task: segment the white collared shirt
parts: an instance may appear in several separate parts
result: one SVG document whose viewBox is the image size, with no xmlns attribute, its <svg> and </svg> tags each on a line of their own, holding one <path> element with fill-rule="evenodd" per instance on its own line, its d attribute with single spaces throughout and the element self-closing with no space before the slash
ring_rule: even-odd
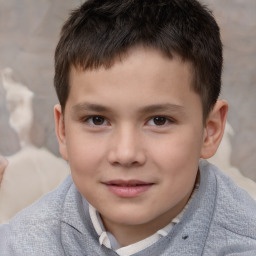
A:
<svg viewBox="0 0 256 256">
<path fill-rule="evenodd" d="M 89 209 L 90 217 L 94 226 L 95 230 L 99 236 L 99 241 L 100 245 L 104 245 L 108 248 L 113 250 L 121 256 L 128 256 L 138 252 L 148 247 L 156 242 L 162 237 L 166 236 L 171 230 L 174 225 L 178 223 L 183 212 L 183 211 L 175 218 L 173 219 L 171 223 L 166 226 L 149 237 L 140 241 L 124 247 L 120 247 L 120 246 L 114 236 L 110 233 L 106 231 L 103 225 L 100 215 L 92 205 L 89 205 Z"/>
</svg>

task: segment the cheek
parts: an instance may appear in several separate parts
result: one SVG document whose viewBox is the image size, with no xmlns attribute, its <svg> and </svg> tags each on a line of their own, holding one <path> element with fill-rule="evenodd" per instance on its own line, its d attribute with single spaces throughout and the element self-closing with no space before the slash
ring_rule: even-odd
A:
<svg viewBox="0 0 256 256">
<path fill-rule="evenodd" d="M 152 158 L 160 163 L 165 164 L 171 164 L 171 166 L 178 165 L 182 165 L 187 163 L 193 160 L 197 162 L 199 158 L 201 149 L 200 143 L 198 143 L 200 140 L 196 134 L 191 133 L 186 135 L 186 133 L 178 133 L 180 134 L 171 135 L 167 137 L 160 141 L 155 141 L 151 144 L 155 145 L 150 149 Z"/>
<path fill-rule="evenodd" d="M 84 140 L 87 142 L 84 142 L 81 140 L 73 138 L 72 142 L 69 145 L 69 156 L 70 154 L 69 162 L 71 170 L 72 177 L 74 182 L 76 186 L 80 192 L 90 203 L 94 202 L 95 198 L 100 198 L 99 191 L 95 190 L 95 186 L 100 179 L 100 173 L 102 162 L 102 158 L 103 152 L 100 151 L 100 147 L 96 147 L 97 143 L 90 143 L 90 140 Z"/>
<path fill-rule="evenodd" d="M 197 134 L 187 133 L 183 132 L 185 133 L 177 134 L 169 139 L 167 138 L 161 143 L 157 146 L 153 147 L 151 153 L 154 164 L 158 166 L 158 170 L 161 174 L 165 178 L 166 186 L 172 187 L 174 190 L 178 190 L 179 187 L 189 187 L 193 182 L 197 172 L 198 167 L 198 163 L 200 155 L 200 143 L 197 142 L 200 140 Z"/>
<path fill-rule="evenodd" d="M 78 136 L 75 134 L 72 135 L 74 136 L 70 136 L 67 141 L 68 145 L 68 151 L 69 161 L 72 172 L 76 173 L 76 175 L 85 176 L 90 176 L 97 173 L 98 167 L 101 164 L 104 153 L 103 150 L 104 147 L 98 143 L 98 142 L 86 137 L 87 136 Z"/>
<path fill-rule="evenodd" d="M 194 185 L 197 173 L 198 168 L 199 152 L 199 147 L 191 140 L 187 137 L 176 137 L 175 140 L 164 143 L 164 146 L 154 152 L 154 156 L 158 156 L 154 164 L 157 165 L 158 172 L 161 176 L 162 186 L 161 195 L 158 197 L 165 201 L 166 207 L 174 206 L 180 202 L 188 195 L 189 195 Z"/>
</svg>

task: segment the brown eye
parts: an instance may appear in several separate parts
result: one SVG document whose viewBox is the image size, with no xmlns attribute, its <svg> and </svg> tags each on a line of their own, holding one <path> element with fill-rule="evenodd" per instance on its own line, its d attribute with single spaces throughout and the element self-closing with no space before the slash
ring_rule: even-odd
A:
<svg viewBox="0 0 256 256">
<path fill-rule="evenodd" d="M 105 119 L 103 117 L 99 116 L 95 116 L 91 118 L 93 119 L 91 120 L 94 126 L 95 125 L 103 125 L 105 123 Z"/>
<path fill-rule="evenodd" d="M 86 123 L 87 123 L 92 126 L 103 126 L 108 125 L 108 121 L 103 117 L 101 116 L 90 116 L 86 118 L 82 121 Z"/>
<path fill-rule="evenodd" d="M 160 117 L 154 117 L 153 120 L 154 124 L 158 126 L 165 125 L 167 121 L 168 120 L 164 117 L 158 116 Z"/>
</svg>

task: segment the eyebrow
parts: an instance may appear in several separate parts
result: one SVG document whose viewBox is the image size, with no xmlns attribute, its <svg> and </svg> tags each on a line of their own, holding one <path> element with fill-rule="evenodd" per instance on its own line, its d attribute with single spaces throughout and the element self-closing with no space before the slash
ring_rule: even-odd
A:
<svg viewBox="0 0 256 256">
<path fill-rule="evenodd" d="M 98 104 L 88 103 L 80 103 L 78 104 L 73 106 L 72 108 L 72 112 L 90 111 L 101 112 L 109 112 L 110 110 L 110 109 L 104 106 Z"/>
<path fill-rule="evenodd" d="M 184 108 L 183 106 L 169 103 L 166 103 L 162 104 L 155 104 L 139 108 L 139 112 L 143 114 L 147 113 L 151 113 L 164 111 L 179 112 L 184 112 Z M 87 103 L 80 103 L 78 104 L 73 106 L 72 108 L 72 112 L 76 112 L 74 113 L 85 111 L 105 112 L 111 112 L 111 109 L 105 106 L 99 104 Z"/>
<path fill-rule="evenodd" d="M 164 103 L 166 104 L 155 104 L 143 107 L 140 110 L 141 113 L 151 113 L 165 111 L 178 112 L 182 112 L 184 111 L 184 107 L 183 106 L 169 103 Z"/>
</svg>

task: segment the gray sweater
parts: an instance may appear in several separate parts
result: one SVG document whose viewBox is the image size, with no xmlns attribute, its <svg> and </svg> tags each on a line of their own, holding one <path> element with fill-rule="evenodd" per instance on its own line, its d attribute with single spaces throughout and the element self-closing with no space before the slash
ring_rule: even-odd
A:
<svg viewBox="0 0 256 256">
<path fill-rule="evenodd" d="M 148 248 L 133 255 L 140 256 L 170 256 L 223 256 L 256 256 L 256 203 L 246 192 L 239 188 L 226 176 L 215 167 L 205 161 L 201 161 L 199 166 L 201 178 L 199 188 L 189 205 L 180 222 L 174 226 L 170 233 Z M 88 209 L 83 209 L 82 197 L 73 183 L 72 178 L 68 177 L 59 188 L 43 197 L 31 206 L 21 212 L 7 224 L 0 226 L 0 256 L 76 256 L 117 255 L 116 253 L 99 244 L 98 238 L 90 219 Z"/>
</svg>

